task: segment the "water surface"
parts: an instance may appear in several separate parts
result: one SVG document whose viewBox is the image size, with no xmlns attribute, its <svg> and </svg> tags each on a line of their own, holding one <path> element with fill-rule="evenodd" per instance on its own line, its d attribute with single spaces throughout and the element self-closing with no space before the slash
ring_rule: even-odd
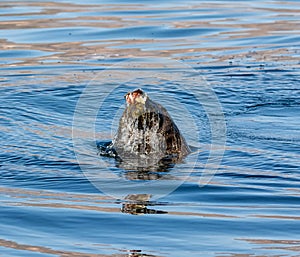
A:
<svg viewBox="0 0 300 257">
<path fill-rule="evenodd" d="M 300 50 L 299 46 L 300 4 L 296 1 L 185 1 L 155 1 L 145 3 L 134 1 L 12 1 L 0 2 L 0 111 L 0 175 L 1 206 L 0 219 L 0 255 L 7 256 L 252 256 L 297 256 L 300 249 L 300 218 L 299 213 L 300 189 L 300 131 L 300 91 L 299 80 Z M 136 79 L 132 83 L 122 84 L 106 101 L 96 123 L 95 138 L 99 140 L 110 140 L 123 107 L 123 93 L 135 87 L 145 87 L 153 97 L 165 104 L 190 143 L 198 148 L 197 164 L 192 173 L 186 175 L 185 171 L 190 169 L 190 159 L 164 172 L 140 173 L 116 167 L 113 160 L 105 160 L 110 167 L 101 167 L 94 171 L 110 184 L 116 176 L 137 184 L 160 181 L 167 187 L 179 183 L 177 189 L 160 198 L 130 188 L 126 197 L 116 199 L 96 188 L 84 174 L 78 163 L 72 141 L 72 126 L 76 104 L 90 81 L 106 68 L 132 57 L 157 57 L 177 60 L 197 70 L 214 90 L 223 108 L 227 128 L 225 153 L 218 171 L 207 185 L 199 187 L 199 180 L 204 170 L 210 148 L 211 138 L 209 122 L 203 108 L 191 99 L 189 93 L 175 89 L 169 81 Z M 191 124 L 176 115 L 179 105 L 170 103 L 170 99 L 182 100 L 198 117 L 194 123 L 200 130 L 195 140 Z M 75 127 L 81 136 L 83 154 L 97 161 L 96 142 L 89 140 L 90 134 Z M 98 84 L 98 92 L 104 92 L 107 85 Z M 173 81 L 180 88 L 183 80 Z"/>
</svg>

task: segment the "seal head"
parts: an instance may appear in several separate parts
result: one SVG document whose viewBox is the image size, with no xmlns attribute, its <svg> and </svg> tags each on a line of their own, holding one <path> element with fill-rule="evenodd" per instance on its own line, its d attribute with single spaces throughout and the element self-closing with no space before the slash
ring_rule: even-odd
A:
<svg viewBox="0 0 300 257">
<path fill-rule="evenodd" d="M 120 118 L 118 131 L 113 141 L 113 146 L 121 160 L 144 165 L 150 165 L 166 158 L 179 160 L 188 154 L 190 150 L 185 140 L 174 122 L 165 108 L 161 105 L 151 100 L 145 92 L 139 88 L 124 95 L 126 102 L 126 107 L 121 118 Z"/>
</svg>

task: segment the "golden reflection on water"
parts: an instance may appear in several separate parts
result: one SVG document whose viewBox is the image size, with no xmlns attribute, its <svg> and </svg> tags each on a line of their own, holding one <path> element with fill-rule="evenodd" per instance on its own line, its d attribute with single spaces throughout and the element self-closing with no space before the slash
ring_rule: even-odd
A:
<svg viewBox="0 0 300 257">
<path fill-rule="evenodd" d="M 51 54 L 46 56 L 26 57 L 16 59 L 18 66 L 51 65 L 70 64 L 85 60 L 100 59 L 130 58 L 136 56 L 161 56 L 182 59 L 190 59 L 196 62 L 199 53 L 204 65 L 206 59 L 211 63 L 241 58 L 245 58 L 250 55 L 254 61 L 281 61 L 294 62 L 295 66 L 299 67 L 300 55 L 293 50 L 282 47 L 275 49 L 265 49 L 273 45 L 263 40 L 255 40 L 261 44 L 252 46 L 257 48 L 257 52 L 249 52 L 249 46 L 235 46 L 231 44 L 226 44 L 227 40 L 252 39 L 259 37 L 296 35 L 299 31 L 300 21 L 296 19 L 298 15 L 300 6 L 298 2 L 281 3 L 291 8 L 255 7 L 247 3 L 237 6 L 232 3 L 213 4 L 206 3 L 189 6 L 182 4 L 175 6 L 154 6 L 145 4 L 95 5 L 80 5 L 69 3 L 47 2 L 40 2 L 32 3 L 27 1 L 1 4 L 0 8 L 25 7 L 29 8 L 37 7 L 37 11 L 28 13 L 2 14 L 3 18 L 7 16 L 17 17 L 0 21 L 0 28 L 6 30 L 14 30 L 16 34 L 25 29 L 53 29 L 66 28 L 70 28 L 68 42 L 61 42 L 60 38 L 52 38 L 51 42 L 44 43 L 38 42 L 26 43 L 9 41 L 8 39 L 1 39 L 0 50 L 37 50 L 44 51 Z M 154 32 L 153 38 L 138 38 L 128 35 L 123 38 L 116 39 L 109 37 L 101 39 L 101 30 L 106 31 L 123 28 L 151 27 L 151 26 L 164 28 L 166 32 L 166 37 L 156 37 Z M 255 13 L 263 18 L 248 22 L 241 21 L 236 17 L 201 18 L 201 10 L 207 15 L 217 15 L 221 12 L 233 14 L 243 12 Z M 168 37 L 168 29 L 177 29 L 180 37 L 180 29 L 212 29 L 210 33 L 199 36 L 193 36 L 179 39 Z M 76 27 L 99 29 L 99 39 L 90 40 L 88 37 L 79 41 L 72 40 L 72 29 Z M 186 17 L 188 10 L 198 10 L 200 18 Z M 206 46 L 208 41 L 217 39 L 221 39 L 224 44 Z M 87 64 L 93 66 L 105 66 L 110 64 L 96 62 Z M 165 11 L 163 17 L 155 12 L 159 11 Z M 145 10 L 148 14 L 137 14 Z M 15 63 L 11 63 L 7 65 L 12 67 Z M 123 11 L 127 15 L 120 15 Z M 94 13 L 89 16 L 85 13 Z M 49 34 L 50 38 L 56 35 Z M 185 19 L 177 19 L 185 16 Z M 7 67 L 6 63 L 1 65 Z M 177 12 L 167 12 L 172 10 Z"/>
<path fill-rule="evenodd" d="M 85 194 L 57 193 L 55 192 L 30 190 L 15 188 L 16 189 L 10 188 L 0 187 L 0 191 L 2 195 L 7 197 L 6 204 L 12 206 L 21 206 L 45 208 L 70 209 L 75 209 L 79 210 L 116 213 L 121 213 L 119 212 L 134 214 L 162 214 L 199 217 L 222 218 L 238 218 L 237 216 L 214 213 L 206 213 L 178 211 L 164 211 L 163 204 L 159 210 L 155 210 L 155 203 L 150 203 L 151 197 L 150 195 L 128 195 L 121 204 L 117 201 L 109 196 Z M 151 206 L 150 210 L 147 206 Z M 118 207 L 111 207 L 116 206 Z"/>
<path fill-rule="evenodd" d="M 110 246 L 101 244 L 96 245 L 99 247 L 101 246 L 103 248 L 109 249 L 112 251 L 122 252 L 126 252 L 128 253 L 112 254 L 96 254 L 85 252 L 71 251 L 55 249 L 47 247 L 39 246 L 35 245 L 23 244 L 9 240 L 0 239 L 0 247 L 10 248 L 11 249 L 27 251 L 27 252 L 50 254 L 57 256 L 64 257 L 119 257 L 164 257 L 161 255 L 143 254 L 142 251 L 138 250 L 133 250 L 115 249 Z"/>
<path fill-rule="evenodd" d="M 249 239 L 239 239 L 249 243 L 262 246 L 262 249 L 271 249 L 286 250 L 299 252 L 300 250 L 300 240 L 283 240 L 265 239 L 253 239 L 247 238 Z"/>
<path fill-rule="evenodd" d="M 164 212 L 164 205 L 160 205 L 158 210 L 154 203 L 151 203 L 151 195 L 128 195 L 123 202 L 117 202 L 111 197 L 100 195 L 74 193 L 54 192 L 43 190 L 34 190 L 15 188 L 0 187 L 0 192 L 7 206 L 12 206 L 36 208 L 71 209 L 86 211 L 90 211 L 102 213 L 124 213 L 137 215 L 146 214 L 154 214 L 182 216 L 186 217 L 191 216 L 201 219 L 205 218 L 210 219 L 231 220 L 251 218 L 252 217 L 282 220 L 289 219 L 299 219 L 300 217 L 285 216 L 281 215 L 239 215 L 239 216 L 205 212 L 197 212 L 175 211 L 169 210 Z M 43 246 L 24 244 L 5 239 L 0 239 L 0 246 L 7 248 L 42 253 L 54 254 L 61 256 L 77 256 L 98 257 L 107 256 L 154 256 L 162 256 L 164 255 L 155 255 L 144 254 L 139 251 L 132 251 L 128 250 L 129 253 L 123 253 L 110 255 L 100 254 L 93 254 L 85 252 L 70 251 L 55 249 Z M 300 248 L 300 240 L 295 240 L 283 239 L 279 240 L 269 239 L 266 237 L 265 239 L 245 238 L 238 238 L 234 240 L 247 242 L 253 245 L 253 249 L 278 250 L 299 252 Z M 257 256 L 252 254 L 242 254 L 228 253 L 218 253 L 214 256 L 224 257 Z M 214 206 L 217 208 L 228 208 L 228 210 L 234 210 L 235 208 L 248 210 L 249 206 L 221 206 Z M 260 208 L 264 209 L 268 206 L 260 205 L 262 206 L 252 206 L 251 209 Z M 101 245 L 102 248 L 111 249 L 111 246 L 107 246 Z M 258 256 L 281 256 L 271 254 L 265 255 Z M 121 252 L 125 250 L 114 249 L 116 251 Z M 210 208 L 213 206 L 210 203 Z"/>
<path fill-rule="evenodd" d="M 92 254 L 81 252 L 66 251 L 54 249 L 46 247 L 33 245 L 23 244 L 8 240 L 0 239 L 0 246 L 17 250 L 22 250 L 30 252 L 42 253 L 47 254 L 52 254 L 63 257 L 76 256 L 80 257 L 84 256 L 89 257 L 101 257 L 112 256 L 110 255 L 96 254 Z M 118 255 L 121 256 L 125 256 L 123 255 Z"/>
<path fill-rule="evenodd" d="M 216 257 L 270 257 L 293 256 L 299 256 L 298 254 L 300 250 L 300 240 L 280 239 L 264 239 L 258 238 L 260 239 L 248 238 L 240 238 L 235 240 L 239 241 L 243 241 L 248 243 L 252 245 L 253 252 L 254 252 L 258 250 L 264 250 L 269 252 L 266 254 L 248 254 L 232 253 L 228 252 L 228 253 L 223 252 L 225 253 L 216 254 Z"/>
</svg>

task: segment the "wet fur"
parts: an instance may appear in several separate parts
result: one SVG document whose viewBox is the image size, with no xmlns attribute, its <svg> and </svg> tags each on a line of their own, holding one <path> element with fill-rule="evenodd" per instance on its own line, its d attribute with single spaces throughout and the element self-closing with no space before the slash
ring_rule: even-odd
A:
<svg viewBox="0 0 300 257">
<path fill-rule="evenodd" d="M 167 111 L 164 107 L 156 103 L 147 97 L 145 103 L 137 102 L 133 104 L 128 104 L 120 120 L 117 134 L 113 142 L 113 146 L 119 156 L 122 160 L 131 159 L 136 161 L 137 158 L 142 158 L 141 162 L 143 163 L 149 161 L 153 162 L 168 158 L 180 159 L 188 154 L 190 150 L 179 130 Z"/>
</svg>

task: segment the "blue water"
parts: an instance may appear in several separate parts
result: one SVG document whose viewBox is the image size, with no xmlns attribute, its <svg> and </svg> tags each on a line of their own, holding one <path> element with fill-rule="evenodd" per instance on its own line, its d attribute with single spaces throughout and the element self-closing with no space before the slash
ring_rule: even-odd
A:
<svg viewBox="0 0 300 257">
<path fill-rule="evenodd" d="M 154 1 L 150 2 L 126 1 L 22 1 L 5 1 L 0 2 L 0 176 L 1 205 L 0 218 L 0 256 L 231 256 L 298 256 L 300 249 L 300 118 L 300 49 L 299 45 L 300 5 L 298 1 Z M 155 100 L 162 103 L 169 111 L 194 151 L 185 161 L 163 171 L 145 173 L 116 166 L 115 160 L 99 157 L 96 145 L 97 141 L 111 140 L 117 128 L 119 118 L 124 107 L 123 93 L 141 86 Z M 226 126 L 226 133 L 217 139 L 226 140 L 221 163 L 205 167 L 210 152 L 222 148 L 213 138 L 212 126 L 220 127 L 223 121 Z M 211 114 L 207 113 L 205 95 L 215 93 L 222 112 L 214 105 Z M 149 64 L 140 67 L 133 66 L 132 58 L 141 58 Z M 207 183 L 198 184 L 203 175 L 213 173 L 217 167 L 217 171 Z M 169 68 L 174 63 L 186 68 L 187 72 Z M 194 95 L 201 91 L 201 105 Z M 146 78 L 144 71 L 152 73 L 152 78 Z M 160 74 L 167 74 L 171 79 L 163 79 Z M 212 124 L 215 117 L 224 118 Z M 196 83 L 187 83 L 189 77 Z M 77 114 L 82 123 L 76 123 Z"/>
</svg>

